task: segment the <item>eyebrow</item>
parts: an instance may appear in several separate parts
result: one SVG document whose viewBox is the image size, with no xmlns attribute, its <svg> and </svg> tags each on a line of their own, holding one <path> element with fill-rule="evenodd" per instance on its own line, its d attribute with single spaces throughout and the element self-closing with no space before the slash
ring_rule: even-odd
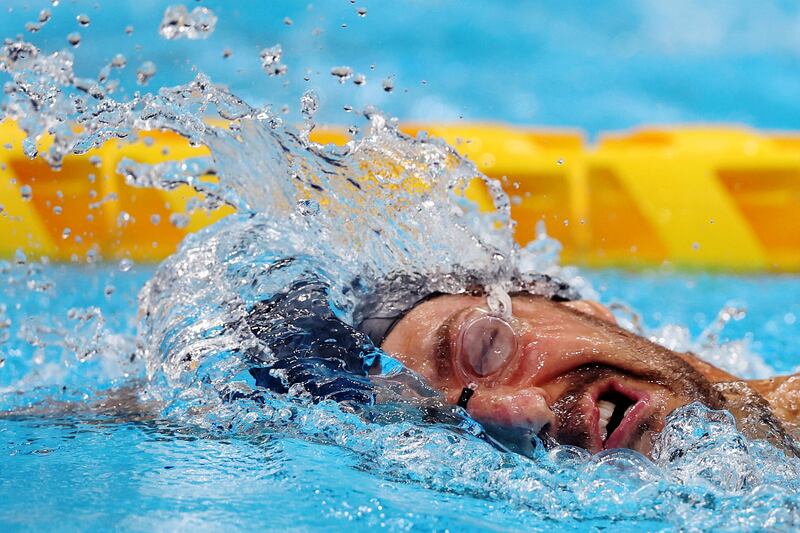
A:
<svg viewBox="0 0 800 533">
<path fill-rule="evenodd" d="M 450 341 L 453 328 L 467 310 L 472 308 L 468 306 L 456 310 L 439 326 L 435 334 L 436 341 L 435 346 L 435 352 L 436 368 L 438 377 L 443 378 L 449 377 L 452 373 L 452 360 L 451 343 Z"/>
</svg>

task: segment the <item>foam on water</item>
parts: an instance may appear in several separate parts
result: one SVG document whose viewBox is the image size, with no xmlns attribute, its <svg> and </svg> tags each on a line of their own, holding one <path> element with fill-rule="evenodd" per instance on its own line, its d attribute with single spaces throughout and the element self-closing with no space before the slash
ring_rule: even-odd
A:
<svg viewBox="0 0 800 533">
<path fill-rule="evenodd" d="M 398 367 L 384 369 L 389 379 L 420 392 L 421 403 L 398 401 L 356 410 L 328 402 L 313 404 L 301 387 L 282 395 L 249 396 L 254 384 L 246 375 L 248 350 L 264 349 L 243 321 L 249 307 L 284 290 L 298 278 L 312 274 L 330 288 L 330 304 L 343 320 L 349 321 L 358 292 L 397 272 L 423 273 L 430 286 L 454 291 L 476 280 L 490 287 L 489 305 L 500 313 L 509 312 L 507 291 L 514 280 L 542 272 L 563 276 L 589 297 L 593 292 L 578 271 L 557 265 L 559 245 L 543 234 L 524 249 L 514 243 L 508 196 L 452 148 L 437 139 L 407 137 L 376 109 L 364 109 L 362 134 L 342 147 L 318 145 L 308 140 L 318 102 L 312 91 L 300 103 L 306 123 L 295 129 L 268 108 L 253 107 L 201 73 L 188 84 L 115 101 L 112 68 L 102 70 L 94 80 L 76 77 L 71 53 L 64 51 L 48 54 L 23 41 L 8 41 L 0 51 L 0 71 L 10 75 L 1 112 L 18 121 L 28 134 L 24 150 L 57 166 L 68 153 L 84 153 L 110 139 L 135 139 L 139 132 L 167 128 L 210 150 L 210 157 L 151 166 L 125 160 L 120 167 L 130 185 L 167 188 L 186 183 L 205 194 L 207 209 L 232 204 L 238 213 L 188 238 L 177 253 L 161 265 L 141 293 L 137 336 L 113 330 L 95 306 L 74 307 L 63 316 L 32 318 L 16 328 L 17 339 L 33 347 L 36 369 L 3 381 L 3 410 L 47 411 L 47 403 L 75 401 L 75 390 L 90 389 L 110 396 L 133 387 L 143 410 L 154 418 L 163 417 L 203 438 L 233 438 L 258 444 L 294 438 L 320 446 L 332 445 L 353 455 L 352 468 L 433 491 L 493 502 L 521 523 L 650 521 L 685 528 L 792 528 L 800 524 L 800 463 L 769 443 L 770 434 L 743 436 L 730 414 L 691 404 L 673 413 L 656 442 L 652 460 L 629 450 L 611 450 L 594 456 L 570 446 L 538 447 L 533 459 L 499 451 L 475 437 L 477 426 L 459 409 L 437 426 L 426 423 L 423 410 L 438 401 L 413 374 Z M 694 340 L 678 327 L 645 333 L 666 346 L 693 350 L 748 375 L 770 370 L 743 346 L 719 345 L 719 327 L 737 311 L 722 310 L 721 323 Z M 46 269 L 22 256 L 1 268 L 7 283 L 53 297 L 61 289 L 47 279 Z M 203 37 L 217 22 L 211 13 L 184 10 L 165 13 L 164 37 Z M 467 186 L 477 179 L 493 198 L 495 211 L 482 213 L 467 197 Z M 266 57 L 273 71 L 281 61 L 281 49 L 272 47 Z M 53 136 L 53 146 L 41 152 L 37 143 L 45 132 Z M 79 402 L 90 411 L 97 394 L 85 392 Z M 0 306 L 0 335 L 10 326 Z M 334 75 L 346 80 L 353 72 L 339 69 Z M 203 179 L 208 173 L 219 177 L 219 183 Z M 72 385 L 59 392 L 45 386 Z M 225 122 L 208 122 L 212 115 Z"/>
</svg>

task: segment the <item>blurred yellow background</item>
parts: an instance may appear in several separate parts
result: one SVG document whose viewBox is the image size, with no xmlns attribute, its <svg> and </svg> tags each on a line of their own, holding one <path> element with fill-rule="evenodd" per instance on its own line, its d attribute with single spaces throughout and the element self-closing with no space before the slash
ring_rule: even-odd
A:
<svg viewBox="0 0 800 533">
<path fill-rule="evenodd" d="M 517 240 L 523 244 L 535 238 L 537 224 L 544 222 L 547 233 L 564 244 L 563 262 L 592 266 L 649 267 L 668 262 L 677 267 L 747 271 L 800 271 L 800 133 L 764 133 L 740 127 L 696 127 L 643 128 L 627 133 L 602 134 L 595 145 L 587 144 L 581 131 L 530 129 L 493 124 L 405 124 L 401 129 L 413 135 L 421 130 L 444 139 L 472 160 L 483 173 L 499 181 L 512 198 L 512 216 L 517 222 Z M 111 260 L 157 261 L 172 253 L 184 236 L 232 212 L 228 207 L 212 212 L 187 208 L 197 194 L 186 185 L 167 191 L 131 187 L 115 169 L 122 157 L 149 163 L 207 155 L 206 149 L 190 147 L 185 140 L 171 133 L 147 132 L 152 143 L 111 142 L 85 155 L 66 157 L 62 170 L 54 171 L 42 159 L 29 160 L 20 149 L 24 135 L 13 122 L 0 122 L 0 135 L 7 148 L 0 148 L 0 256 L 11 257 L 18 251 L 62 261 L 83 261 L 90 256 Z M 337 129 L 319 131 L 311 138 L 319 142 L 344 142 L 347 138 Z M 488 200 L 477 185 L 470 194 L 485 206 Z"/>
</svg>

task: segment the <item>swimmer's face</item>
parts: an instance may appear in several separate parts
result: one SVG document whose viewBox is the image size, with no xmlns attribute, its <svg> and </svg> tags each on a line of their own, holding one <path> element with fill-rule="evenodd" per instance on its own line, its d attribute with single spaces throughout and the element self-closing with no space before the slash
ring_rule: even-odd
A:
<svg viewBox="0 0 800 533">
<path fill-rule="evenodd" d="M 503 321 L 488 312 L 485 298 L 465 295 L 445 295 L 421 303 L 407 314 L 394 328 L 382 344 L 383 349 L 420 374 L 455 404 L 464 388 L 473 383 L 478 386 L 467 407 L 468 413 L 498 435 L 528 435 L 534 433 L 562 444 L 575 445 L 596 453 L 602 449 L 627 447 L 649 454 L 652 435 L 663 428 L 665 416 L 678 407 L 698 400 L 713 408 L 721 408 L 723 400 L 711 387 L 714 369 L 704 367 L 689 356 L 672 352 L 618 327 L 610 313 L 599 304 L 587 302 L 556 303 L 540 297 L 521 295 L 512 297 L 512 316 Z"/>
</svg>

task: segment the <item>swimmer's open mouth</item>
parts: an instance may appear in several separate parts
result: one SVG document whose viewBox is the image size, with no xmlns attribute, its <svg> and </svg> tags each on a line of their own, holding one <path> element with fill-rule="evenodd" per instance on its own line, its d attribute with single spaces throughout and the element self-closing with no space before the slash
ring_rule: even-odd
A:
<svg viewBox="0 0 800 533">
<path fill-rule="evenodd" d="M 593 413 L 591 417 L 593 429 L 592 433 L 597 449 L 607 449 L 625 447 L 631 447 L 641 435 L 639 429 L 642 423 L 650 413 L 651 409 L 649 395 L 642 391 L 637 391 L 629 388 L 616 381 L 611 381 L 601 387 L 591 396 Z"/>
</svg>

